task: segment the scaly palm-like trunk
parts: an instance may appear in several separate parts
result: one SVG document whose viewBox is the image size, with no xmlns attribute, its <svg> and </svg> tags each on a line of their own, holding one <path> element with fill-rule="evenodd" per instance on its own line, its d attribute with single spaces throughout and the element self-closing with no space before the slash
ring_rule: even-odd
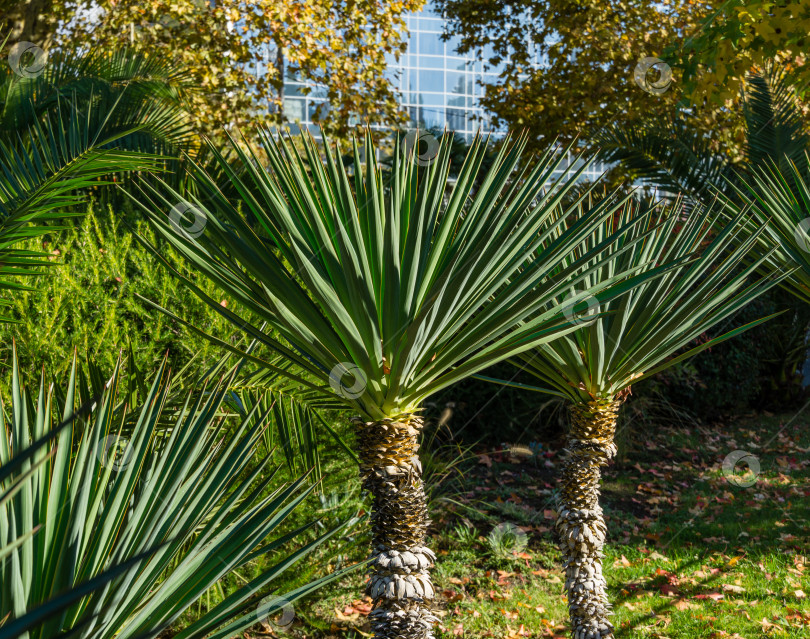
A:
<svg viewBox="0 0 810 639">
<path fill-rule="evenodd" d="M 563 465 L 560 485 L 561 501 L 556 526 L 563 556 L 573 639 L 613 639 L 613 627 L 607 618 L 611 613 L 606 591 L 606 584 L 602 568 L 602 551 L 606 535 L 606 527 L 599 501 L 600 470 L 615 454 L 614 434 L 619 409 L 623 398 L 610 397 L 570 406 L 571 427 L 567 441 L 567 456 Z"/>
<path fill-rule="evenodd" d="M 430 612 L 430 602 L 435 594 L 428 570 L 433 566 L 435 555 L 424 544 L 429 523 L 421 466 L 418 457 L 418 435 L 423 423 L 420 417 L 411 414 L 375 422 L 366 422 L 355 419 L 363 485 L 373 496 L 372 517 L 372 570 L 367 592 L 374 600 L 374 610 L 369 614 L 376 639 L 433 639 L 432 626 L 438 619 Z"/>
</svg>

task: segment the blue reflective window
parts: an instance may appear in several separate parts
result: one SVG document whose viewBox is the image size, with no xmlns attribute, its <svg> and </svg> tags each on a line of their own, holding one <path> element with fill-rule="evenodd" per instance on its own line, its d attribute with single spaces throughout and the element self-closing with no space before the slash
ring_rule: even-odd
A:
<svg viewBox="0 0 810 639">
<path fill-rule="evenodd" d="M 443 127 L 446 121 L 445 116 L 445 111 L 444 107 L 433 107 L 429 106 L 427 107 L 423 106 L 421 109 L 421 119 L 425 126 L 429 128 L 434 127 Z"/>
<path fill-rule="evenodd" d="M 423 10 L 406 16 L 409 31 L 407 49 L 397 62 L 393 54 L 386 54 L 387 69 L 384 74 L 416 125 L 447 127 L 468 138 L 481 126 L 486 130 L 490 124 L 477 120 L 475 116 L 483 113 L 478 103 L 483 91 L 480 81 L 499 82 L 496 68 L 492 69 L 484 76 L 484 65 L 475 53 L 458 55 L 457 50 L 461 39 L 453 33 L 446 42 L 440 39 L 446 25 L 433 7 L 433 0 L 428 0 Z M 297 81 L 292 77 L 288 77 L 285 90 L 285 114 L 290 120 L 300 119 L 303 127 L 317 117 L 326 116 L 325 94 L 322 87 Z M 485 56 L 493 55 L 492 47 L 488 47 Z M 286 70 L 289 75 L 296 75 L 289 65 Z M 272 60 L 272 54 L 265 63 Z M 313 90 L 307 95 L 310 86 Z"/>
<path fill-rule="evenodd" d="M 430 93 L 420 92 L 418 95 L 418 103 L 423 105 L 438 106 L 443 106 L 445 103 L 445 98 L 444 94 L 440 93 Z"/>
<path fill-rule="evenodd" d="M 434 70 L 426 69 L 424 70 L 418 71 L 419 81 L 419 91 L 438 92 L 444 92 L 444 72 L 440 70 Z"/>
<path fill-rule="evenodd" d="M 423 56 L 419 56 L 418 61 L 419 66 L 423 68 L 436 69 L 443 69 L 445 61 L 443 57 L 427 56 L 421 55 Z"/>
<path fill-rule="evenodd" d="M 461 39 L 457 36 L 452 36 L 445 42 L 447 49 L 447 55 L 457 55 L 456 51 L 460 45 Z"/>
<path fill-rule="evenodd" d="M 461 131 L 466 129 L 466 111 L 462 109 L 447 108 L 447 127 L 452 131 Z"/>
<path fill-rule="evenodd" d="M 446 75 L 446 82 L 447 92 L 450 93 L 464 95 L 472 92 L 471 75 L 461 73 L 448 71 Z"/>
<path fill-rule="evenodd" d="M 302 90 L 304 85 L 297 83 L 285 83 L 284 88 L 284 94 L 290 96 L 302 96 L 306 94 Z"/>
<path fill-rule="evenodd" d="M 388 81 L 394 89 L 400 89 L 402 84 L 402 71 L 398 69 L 394 68 L 389 68 L 384 72 L 384 76 Z"/>
<path fill-rule="evenodd" d="M 494 47 L 490 43 L 489 45 L 484 46 L 482 52 L 482 56 L 483 60 L 489 62 L 492 58 L 496 56 L 497 54 Z"/>
<path fill-rule="evenodd" d="M 309 120 L 312 121 L 321 120 L 326 117 L 329 109 L 327 103 L 319 101 L 308 100 L 308 106 Z"/>
<path fill-rule="evenodd" d="M 421 30 L 429 30 L 441 33 L 444 27 L 444 23 L 442 19 L 433 17 L 424 17 L 420 16 L 412 19 L 412 28 L 417 28 Z"/>
<path fill-rule="evenodd" d="M 437 33 L 428 33 L 422 32 L 418 34 L 418 53 L 425 55 L 444 55 L 444 44 L 440 39 L 440 35 Z"/>
<path fill-rule="evenodd" d="M 403 87 L 406 92 L 415 93 L 417 90 L 417 85 L 418 71 L 412 70 L 405 70 L 404 73 L 408 75 L 403 78 Z"/>
</svg>

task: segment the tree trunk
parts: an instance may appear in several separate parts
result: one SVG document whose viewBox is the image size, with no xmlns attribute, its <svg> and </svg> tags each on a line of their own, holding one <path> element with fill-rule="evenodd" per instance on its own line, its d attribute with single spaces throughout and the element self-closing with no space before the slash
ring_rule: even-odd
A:
<svg viewBox="0 0 810 639">
<path fill-rule="evenodd" d="M 0 10 L 0 42 L 10 30 L 7 46 L 11 46 L 14 42 L 21 41 L 31 42 L 44 49 L 48 49 L 52 43 L 56 25 L 56 21 L 52 15 L 54 9 L 52 0 L 22 0 L 15 3 L 10 3 L 9 7 Z"/>
<path fill-rule="evenodd" d="M 369 490 L 373 497 L 371 522 L 373 531 L 371 575 L 367 591 L 375 603 L 370 618 L 375 639 L 433 639 L 432 626 L 438 619 L 430 612 L 430 602 L 435 594 L 429 572 L 435 560 L 433 552 L 424 545 L 429 522 L 421 466 L 418 457 L 417 436 L 424 422 L 418 416 L 403 416 L 376 422 L 364 422 L 356 417 L 357 437 L 361 464 L 360 469 L 364 489 Z"/>
<path fill-rule="evenodd" d="M 280 126 L 284 124 L 284 92 L 285 70 L 285 59 L 283 53 L 283 47 L 279 46 L 277 50 L 275 65 L 280 79 L 280 81 L 277 92 L 278 92 L 278 105 L 277 109 L 278 119 L 278 125 Z"/>
<path fill-rule="evenodd" d="M 602 551 L 606 534 L 606 527 L 599 501 L 600 467 L 606 465 L 617 451 L 613 441 L 618 413 L 623 399 L 604 398 L 587 403 L 573 404 L 569 407 L 571 426 L 567 441 L 567 455 L 562 468 L 560 484 L 560 508 L 556 525 L 564 562 L 572 635 L 574 639 L 613 639 L 613 626 L 607 619 L 611 613 L 602 566 Z"/>
</svg>

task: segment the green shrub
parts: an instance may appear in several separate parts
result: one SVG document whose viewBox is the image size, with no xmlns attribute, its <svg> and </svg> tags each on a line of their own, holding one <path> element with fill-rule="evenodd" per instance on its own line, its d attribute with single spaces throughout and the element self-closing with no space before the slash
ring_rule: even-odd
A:
<svg viewBox="0 0 810 639">
<path fill-rule="evenodd" d="M 132 229 L 157 246 L 169 263 L 198 283 L 206 293 L 222 297 L 208 281 L 187 272 L 183 261 L 172 248 L 155 239 L 147 223 L 126 210 L 102 209 L 96 204 L 68 230 L 31 240 L 20 248 L 52 252 L 54 266 L 35 282 L 37 290 L 16 292 L 11 295 L 13 317 L 20 323 L 0 325 L 0 366 L 9 366 L 12 338 L 16 341 L 22 369 L 30 372 L 41 367 L 54 374 L 62 373 L 74 350 L 106 371 L 111 371 L 120 351 L 132 349 L 137 365 L 143 370 L 152 370 L 167 352 L 170 366 L 176 370 L 196 355 L 200 366 L 222 353 L 206 340 L 143 302 L 137 295 L 147 298 L 189 320 L 202 329 L 226 340 L 235 332 L 225 320 L 214 313 L 164 267 L 133 236 Z M 223 301 L 232 308 L 231 300 Z"/>
<path fill-rule="evenodd" d="M 756 408 L 772 409 L 796 404 L 803 396 L 801 369 L 807 355 L 806 336 L 810 327 L 810 309 L 783 290 L 772 290 L 744 308 L 726 323 L 717 327 L 702 338 L 709 339 L 764 316 L 783 310 L 783 314 L 741 336 L 722 343 L 698 355 L 690 361 L 676 367 L 659 377 L 658 391 L 674 404 L 684 406 L 703 419 L 713 419 L 725 414 L 733 414 Z"/>
</svg>

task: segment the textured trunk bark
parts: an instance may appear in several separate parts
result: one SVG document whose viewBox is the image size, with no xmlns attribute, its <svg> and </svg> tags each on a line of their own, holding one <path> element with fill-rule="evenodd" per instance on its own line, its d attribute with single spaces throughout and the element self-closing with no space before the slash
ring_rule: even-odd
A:
<svg viewBox="0 0 810 639">
<path fill-rule="evenodd" d="M 602 565 L 603 547 L 606 535 L 606 527 L 599 501 L 600 468 L 606 465 L 617 451 L 613 441 L 618 413 L 622 399 L 608 398 L 570 406 L 571 427 L 567 441 L 567 456 L 562 468 L 560 484 L 560 505 L 556 528 L 559 536 L 566 574 L 566 585 L 573 639 L 613 639 L 613 625 L 607 620 L 611 612 Z"/>
<path fill-rule="evenodd" d="M 284 91 L 285 69 L 285 59 L 283 53 L 283 48 L 279 46 L 277 52 L 275 65 L 280 79 L 280 83 L 278 89 L 278 121 L 279 125 L 284 124 Z"/>
<path fill-rule="evenodd" d="M 438 619 L 431 613 L 430 606 L 434 591 L 429 572 L 435 561 L 435 554 L 424 544 L 429 523 L 421 467 L 418 457 L 417 436 L 424 422 L 418 416 L 405 416 L 371 423 L 355 418 L 361 465 L 360 470 L 364 488 L 373 494 L 371 523 L 373 530 L 371 575 L 367 592 L 375 602 L 370 617 L 375 639 L 433 639 L 432 626 Z"/>
<path fill-rule="evenodd" d="M 23 0 L 15 3 L 9 3 L 10 7 L 6 10 L 0 10 L 0 34 L 10 31 L 8 45 L 10 46 L 16 41 L 29 41 L 46 50 L 51 46 L 56 25 L 54 19 L 47 19 L 53 10 L 53 0 Z"/>
</svg>

